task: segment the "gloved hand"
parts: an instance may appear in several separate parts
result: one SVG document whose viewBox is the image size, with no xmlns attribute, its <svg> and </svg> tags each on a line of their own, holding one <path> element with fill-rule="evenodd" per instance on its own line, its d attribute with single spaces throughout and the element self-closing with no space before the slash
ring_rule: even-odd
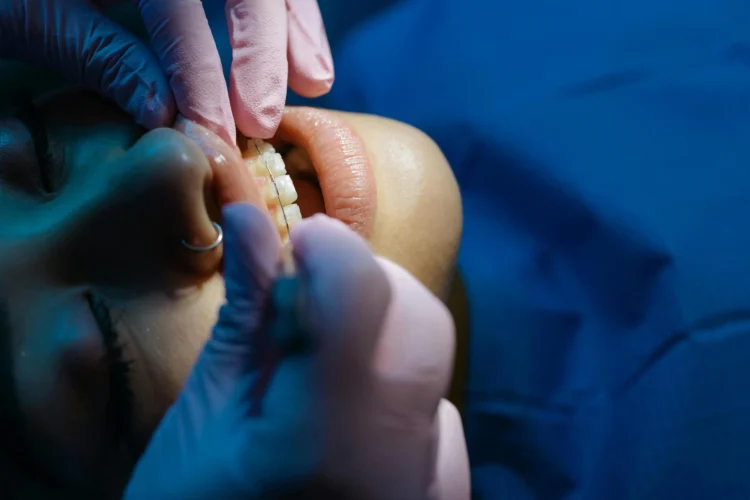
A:
<svg viewBox="0 0 750 500">
<path fill-rule="evenodd" d="M 231 144 L 235 143 L 235 118 L 241 132 L 248 137 L 268 138 L 274 133 L 280 121 L 288 84 L 296 92 L 309 98 L 327 93 L 333 82 L 332 58 L 316 0 L 226 0 L 226 14 L 233 51 L 230 85 L 228 92 L 218 53 L 200 0 L 134 0 L 151 37 L 154 53 L 134 36 L 103 15 L 98 8 L 115 0 L 0 0 L 0 57 L 37 63 L 61 72 L 69 78 L 112 99 L 133 116 L 138 123 L 148 128 L 171 125 L 176 112 L 209 128 Z"/>
<path fill-rule="evenodd" d="M 168 411 L 136 467 L 125 495 L 127 499 L 268 499 L 283 486 L 297 485 L 288 498 L 318 498 L 310 488 L 315 484 L 335 484 L 357 499 L 415 500 L 429 498 L 456 500 L 469 499 L 468 466 L 460 418 L 454 407 L 441 399 L 449 379 L 453 345 L 452 322 L 444 306 L 410 275 L 394 264 L 374 257 L 364 242 L 344 225 L 321 215 L 302 222 L 292 230 L 301 289 L 300 294 L 303 325 L 315 344 L 310 353 L 284 357 L 269 383 L 260 414 L 252 415 L 251 389 L 260 373 L 253 361 L 262 355 L 262 310 L 277 269 L 279 241 L 267 216 L 248 204 L 233 204 L 224 209 L 226 304 L 220 311 L 218 322 L 175 404 Z"/>
</svg>

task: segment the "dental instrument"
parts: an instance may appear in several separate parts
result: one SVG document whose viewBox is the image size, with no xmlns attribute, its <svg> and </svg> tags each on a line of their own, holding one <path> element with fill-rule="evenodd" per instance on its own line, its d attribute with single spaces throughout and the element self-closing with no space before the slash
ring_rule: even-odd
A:
<svg viewBox="0 0 750 500">
<path fill-rule="evenodd" d="M 282 202 L 282 193 L 273 171 L 268 161 L 268 155 L 261 151 L 261 145 L 268 144 L 253 138 L 253 147 L 262 162 L 269 179 L 281 213 L 286 236 L 282 241 L 279 270 L 279 275 L 271 286 L 269 303 L 264 314 L 264 337 L 260 341 L 259 351 L 262 358 L 259 362 L 259 372 L 251 391 L 253 406 L 250 411 L 255 415 L 260 415 L 262 401 L 273 375 L 284 356 L 299 353 L 309 346 L 309 340 L 306 336 L 298 319 L 299 282 L 296 273 L 292 244 L 289 238 L 291 227 L 286 208 Z"/>
</svg>

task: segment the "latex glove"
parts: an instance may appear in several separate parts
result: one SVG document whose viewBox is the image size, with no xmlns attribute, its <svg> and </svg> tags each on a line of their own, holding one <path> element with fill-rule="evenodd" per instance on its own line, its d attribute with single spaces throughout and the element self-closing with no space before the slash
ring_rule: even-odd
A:
<svg viewBox="0 0 750 500">
<path fill-rule="evenodd" d="M 235 143 L 235 118 L 241 133 L 250 137 L 267 138 L 273 135 L 280 121 L 288 86 L 305 97 L 315 97 L 327 93 L 333 82 L 333 64 L 319 9 L 316 0 L 226 0 L 226 13 L 233 53 L 229 92 L 224 78 L 220 58 L 200 0 L 134 0 L 150 35 L 154 53 L 132 35 L 102 14 L 97 8 L 114 0 L 0 0 L 0 57 L 34 62 L 59 71 L 71 79 L 112 99 L 133 116 L 138 123 L 148 128 L 172 125 L 176 110 L 186 117 L 207 127 L 231 144 Z"/>
<path fill-rule="evenodd" d="M 138 123 L 148 128 L 170 125 L 175 116 L 175 106 L 168 80 L 164 75 L 157 60 L 147 46 L 131 34 L 99 12 L 97 3 L 84 0 L 0 0 L 0 58 L 31 62 L 59 72 L 74 82 L 101 93 L 114 101 L 133 116 Z"/>
<path fill-rule="evenodd" d="M 288 86 L 303 97 L 316 97 L 327 93 L 333 82 L 333 63 L 318 4 L 316 0 L 205 0 L 224 2 L 233 59 L 228 93 L 219 56 L 201 0 L 132 0 L 137 4 L 157 55 L 170 81 L 180 113 L 212 130 L 233 143 L 235 139 L 235 124 L 246 137 L 269 138 L 274 134 L 280 122 Z"/>
<path fill-rule="evenodd" d="M 268 290 L 277 269 L 279 241 L 267 216 L 248 204 L 234 204 L 224 209 L 226 301 L 216 326 L 176 402 L 164 418 L 135 469 L 125 496 L 129 499 L 189 499 L 270 498 L 283 486 L 307 484 L 308 490 L 286 491 L 290 498 L 317 498 L 310 485 L 330 482 L 347 488 L 352 498 L 380 500 L 435 498 L 458 500 L 469 499 L 468 467 L 461 423 L 456 410 L 441 398 L 448 382 L 453 344 L 453 324 L 444 306 L 408 273 L 388 261 L 374 258 L 365 242 L 342 224 L 320 215 L 302 222 L 291 231 L 301 283 L 304 325 L 316 344 L 309 354 L 285 357 L 270 381 L 260 416 L 251 415 L 251 389 L 260 372 L 253 362 L 263 352 L 261 315 Z"/>
</svg>

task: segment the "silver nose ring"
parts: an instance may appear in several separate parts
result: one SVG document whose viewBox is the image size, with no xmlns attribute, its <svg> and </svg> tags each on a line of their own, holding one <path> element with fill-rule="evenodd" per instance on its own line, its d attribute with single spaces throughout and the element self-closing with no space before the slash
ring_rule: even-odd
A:
<svg viewBox="0 0 750 500">
<path fill-rule="evenodd" d="M 221 226 L 217 223 L 212 221 L 212 224 L 215 229 L 217 233 L 216 240 L 210 244 L 206 246 L 199 246 L 190 244 L 184 240 L 181 242 L 184 247 L 191 251 L 201 253 L 210 251 L 215 249 L 221 245 L 223 241 L 223 231 Z"/>
</svg>

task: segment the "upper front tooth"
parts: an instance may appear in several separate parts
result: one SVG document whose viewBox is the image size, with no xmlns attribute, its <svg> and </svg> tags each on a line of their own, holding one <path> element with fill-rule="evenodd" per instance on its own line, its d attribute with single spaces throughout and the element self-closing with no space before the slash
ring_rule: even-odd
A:
<svg viewBox="0 0 750 500">
<path fill-rule="evenodd" d="M 268 169 L 274 177 L 284 176 L 286 173 L 285 165 L 283 159 L 279 153 L 271 152 L 264 152 L 262 155 L 262 160 Z"/>
<path fill-rule="evenodd" d="M 279 153 L 263 153 L 262 157 L 257 155 L 245 159 L 245 163 L 250 170 L 251 173 L 256 176 L 263 175 L 267 177 L 269 172 L 275 177 L 279 177 L 286 174 L 286 169 L 284 166 L 284 160 Z"/>
<path fill-rule="evenodd" d="M 267 142 L 260 139 L 255 139 L 255 137 L 252 141 L 253 145 L 253 149 L 257 149 L 262 154 L 266 152 L 270 152 L 272 153 L 276 151 L 271 144 Z"/>
<path fill-rule="evenodd" d="M 274 177 L 279 177 L 284 175 L 287 173 L 283 159 L 279 153 L 265 153 L 261 156 L 254 156 L 246 159 L 246 164 L 254 176 L 268 176 L 269 172 Z"/>
<path fill-rule="evenodd" d="M 297 193 L 291 178 L 289 175 L 284 175 L 279 177 L 275 178 L 273 182 L 269 181 L 264 187 L 264 198 L 267 204 L 271 205 L 280 203 L 283 207 L 296 201 L 297 197 Z"/>
</svg>

